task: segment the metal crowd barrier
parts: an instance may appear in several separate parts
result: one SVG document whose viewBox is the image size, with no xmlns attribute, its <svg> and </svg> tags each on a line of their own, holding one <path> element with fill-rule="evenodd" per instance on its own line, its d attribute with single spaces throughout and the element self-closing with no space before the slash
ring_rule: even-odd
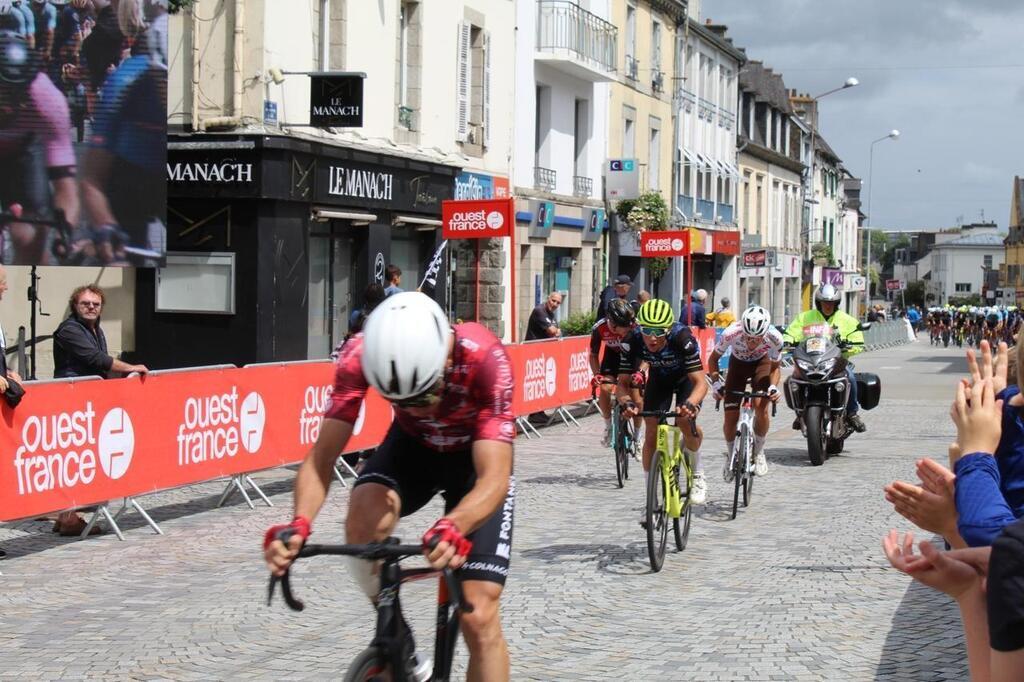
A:
<svg viewBox="0 0 1024 682">
<path fill-rule="evenodd" d="M 865 344 L 865 350 L 877 350 L 907 343 L 912 340 L 914 336 L 908 321 L 903 319 L 872 323 L 871 328 L 864 332 Z"/>
</svg>

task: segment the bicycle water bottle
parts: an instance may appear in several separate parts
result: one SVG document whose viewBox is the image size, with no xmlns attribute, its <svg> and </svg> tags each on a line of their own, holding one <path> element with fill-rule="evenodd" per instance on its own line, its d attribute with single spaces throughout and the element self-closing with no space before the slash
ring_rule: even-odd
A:
<svg viewBox="0 0 1024 682">
<path fill-rule="evenodd" d="M 411 678 L 417 682 L 426 682 L 431 679 L 433 668 L 433 662 L 431 658 L 421 653 L 417 652 L 414 656 L 413 665 L 411 672 Z"/>
</svg>

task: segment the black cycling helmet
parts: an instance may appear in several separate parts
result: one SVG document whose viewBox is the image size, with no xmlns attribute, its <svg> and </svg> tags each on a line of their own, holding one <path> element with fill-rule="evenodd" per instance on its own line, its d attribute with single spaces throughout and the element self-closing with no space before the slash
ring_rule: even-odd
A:
<svg viewBox="0 0 1024 682">
<path fill-rule="evenodd" d="M 4 30 L 0 32 L 0 84 L 9 86 L 26 87 L 30 84 L 37 74 L 38 68 L 37 62 L 24 37 L 11 31 Z"/>
<path fill-rule="evenodd" d="M 606 317 L 611 324 L 620 327 L 628 327 L 632 325 L 635 319 L 635 315 L 633 307 L 623 299 L 615 298 L 608 303 L 606 311 Z"/>
</svg>

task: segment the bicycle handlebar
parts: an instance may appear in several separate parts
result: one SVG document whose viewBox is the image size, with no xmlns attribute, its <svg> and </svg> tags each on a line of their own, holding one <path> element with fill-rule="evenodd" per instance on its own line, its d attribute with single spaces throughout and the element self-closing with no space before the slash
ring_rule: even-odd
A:
<svg viewBox="0 0 1024 682">
<path fill-rule="evenodd" d="M 672 418 L 678 419 L 680 415 L 674 410 L 663 411 L 655 410 L 642 410 L 636 415 L 642 417 L 653 417 L 661 419 Z M 694 418 L 689 419 L 691 428 L 691 432 L 693 436 L 699 436 L 696 426 L 696 419 Z"/>
<path fill-rule="evenodd" d="M 424 549 L 422 545 L 400 545 L 395 537 L 388 541 L 375 543 L 330 545 L 318 544 L 306 544 L 300 549 L 297 558 L 305 558 L 322 555 L 341 556 L 354 556 L 367 560 L 399 560 L 421 554 Z M 304 602 L 295 597 L 290 584 L 290 570 L 286 570 L 282 576 L 271 576 L 268 589 L 267 605 L 271 605 L 276 585 L 281 584 L 282 597 L 289 608 L 294 611 L 303 611 L 305 607 Z M 472 605 L 464 601 L 460 582 L 451 569 L 447 567 L 433 572 L 440 573 L 445 581 L 451 603 L 455 609 L 469 614 L 473 611 Z M 277 533 L 277 538 L 286 545 L 295 532 L 287 529 Z M 431 550 L 440 542 L 440 538 L 434 536 L 430 543 Z"/>
<path fill-rule="evenodd" d="M 762 391 L 758 392 L 729 390 L 727 393 L 733 395 L 739 396 L 743 399 L 750 398 L 772 398 L 769 393 Z M 772 417 L 775 417 L 777 413 L 777 402 L 773 401 L 771 402 L 772 412 Z M 716 399 L 715 410 L 719 410 L 721 401 Z"/>
</svg>

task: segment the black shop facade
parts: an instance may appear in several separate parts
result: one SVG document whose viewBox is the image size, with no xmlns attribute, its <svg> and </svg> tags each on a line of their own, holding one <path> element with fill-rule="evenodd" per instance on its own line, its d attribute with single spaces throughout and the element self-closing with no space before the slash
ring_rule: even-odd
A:
<svg viewBox="0 0 1024 682">
<path fill-rule="evenodd" d="M 136 280 L 136 353 L 151 369 L 327 358 L 347 332 L 350 314 L 362 306 L 364 290 L 372 282 L 383 282 L 386 264 L 394 263 L 402 270 L 401 288 L 415 290 L 441 238 L 441 202 L 452 197 L 456 167 L 309 140 L 278 136 L 185 135 L 168 137 L 168 267 L 160 270 L 138 270 Z M 443 270 L 437 281 L 435 297 L 446 308 L 448 287 Z"/>
</svg>

